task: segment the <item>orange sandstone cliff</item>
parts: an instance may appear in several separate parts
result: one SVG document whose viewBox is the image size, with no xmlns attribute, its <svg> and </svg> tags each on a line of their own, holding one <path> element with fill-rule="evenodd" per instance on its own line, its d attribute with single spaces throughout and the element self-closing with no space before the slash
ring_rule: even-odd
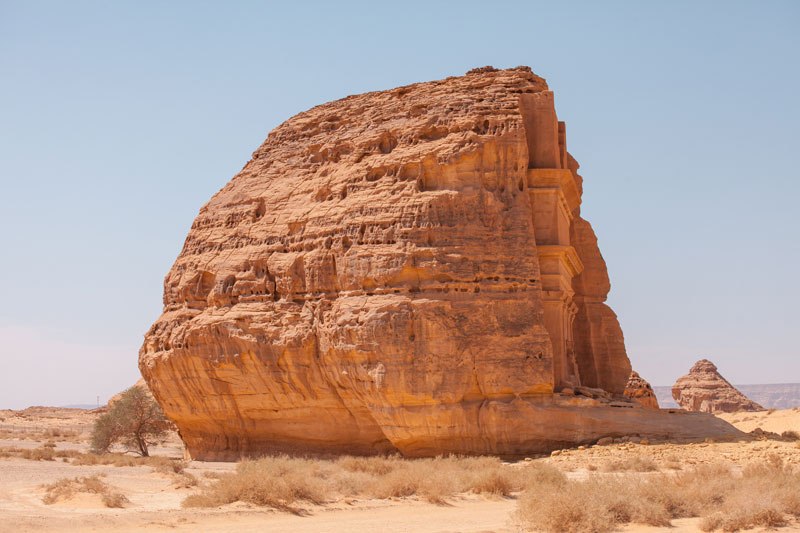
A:
<svg viewBox="0 0 800 533">
<path fill-rule="evenodd" d="M 164 285 L 164 312 L 148 332 L 140 354 L 140 370 L 166 413 L 177 425 L 193 458 L 226 459 L 272 451 L 369 454 L 396 451 L 412 457 L 452 452 L 520 455 L 628 433 L 679 438 L 735 434 L 733 427 L 705 415 L 673 414 L 640 408 L 622 397 L 631 369 L 617 317 L 605 302 L 611 284 L 591 225 L 581 217 L 582 181 L 576 160 L 567 152 L 565 124 L 557 120 L 553 97 L 544 80 L 524 67 L 509 70 L 477 69 L 463 76 L 348 97 L 300 113 L 273 130 L 240 172 L 202 208 Z"/>
</svg>

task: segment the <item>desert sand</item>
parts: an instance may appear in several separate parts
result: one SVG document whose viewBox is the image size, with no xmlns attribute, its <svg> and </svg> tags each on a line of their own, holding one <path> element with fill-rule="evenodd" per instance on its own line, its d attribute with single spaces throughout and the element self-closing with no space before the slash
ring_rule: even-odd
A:
<svg viewBox="0 0 800 533">
<path fill-rule="evenodd" d="M 350 499 L 318 505 L 303 505 L 300 515 L 236 503 L 214 508 L 182 508 L 182 501 L 205 485 L 214 483 L 214 474 L 235 471 L 235 463 L 190 461 L 185 471 L 197 479 L 200 486 L 184 487 L 176 475 L 157 471 L 149 466 L 75 465 L 70 457 L 47 460 L 23 459 L 13 454 L 0 459 L 0 531 L 220 531 L 290 531 L 311 532 L 334 531 L 365 532 L 381 531 L 400 532 L 510 532 L 525 531 L 514 518 L 517 498 L 462 494 L 438 506 L 416 497 L 385 499 Z M 670 443 L 650 444 L 619 443 L 562 450 L 548 456 L 503 465 L 508 468 L 524 468 L 532 464 L 549 464 L 564 472 L 571 478 L 584 478 L 588 476 L 649 476 L 656 472 L 685 471 L 700 465 L 723 462 L 738 468 L 778 457 L 786 464 L 800 468 L 800 447 L 797 442 L 767 439 L 744 442 L 677 444 Z M 90 431 L 96 412 L 74 409 L 33 408 L 23 411 L 0 411 L 0 450 L 36 450 L 49 441 L 54 451 L 87 451 Z M 43 503 L 44 485 L 61 479 L 96 475 L 130 500 L 123 508 L 106 508 L 99 495 L 78 493 L 74 497 L 49 505 Z M 758 427 L 771 432 L 800 431 L 800 408 L 786 410 L 725 414 L 724 418 L 746 432 Z M 180 459 L 184 453 L 177 435 L 173 434 L 153 450 L 153 455 Z M 698 519 L 674 520 L 672 531 L 698 531 Z M 631 464 L 655 465 L 655 470 L 642 472 L 626 471 Z M 634 524 L 624 530 L 646 531 L 659 529 Z M 784 529 L 800 529 L 794 522 Z"/>
</svg>

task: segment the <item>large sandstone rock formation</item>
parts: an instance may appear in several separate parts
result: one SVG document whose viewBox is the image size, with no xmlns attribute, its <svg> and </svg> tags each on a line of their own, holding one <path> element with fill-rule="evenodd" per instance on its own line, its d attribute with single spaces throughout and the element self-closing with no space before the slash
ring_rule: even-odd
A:
<svg viewBox="0 0 800 533">
<path fill-rule="evenodd" d="M 726 380 L 718 371 L 716 366 L 710 361 L 706 359 L 702 359 L 693 365 L 688 374 L 679 378 L 673 386 L 672 391 L 673 397 L 680 407 L 689 411 L 695 411 L 709 413 L 745 411 L 762 411 L 763 407 L 749 399 Z"/>
<path fill-rule="evenodd" d="M 543 79 L 524 67 L 509 70 L 479 69 L 463 76 L 344 98 L 296 115 L 272 131 L 244 168 L 202 208 L 164 285 L 164 313 L 148 332 L 140 354 L 140 369 L 166 414 L 176 422 L 194 458 L 235 459 L 241 455 L 273 451 L 369 454 L 396 451 L 409 455 L 431 455 L 445 452 L 523 454 L 630 432 L 689 437 L 704 431 L 731 433 L 732 426 L 696 417 L 614 407 L 611 395 L 622 396 L 631 369 L 617 317 L 605 303 L 610 283 L 592 226 L 580 216 L 582 181 L 576 160 L 566 151 L 565 125 L 556 116 L 552 94 Z"/>
<path fill-rule="evenodd" d="M 659 408 L 657 397 L 651 385 L 635 371 L 632 371 L 625 388 L 624 395 L 645 407 L 655 409 Z"/>
</svg>

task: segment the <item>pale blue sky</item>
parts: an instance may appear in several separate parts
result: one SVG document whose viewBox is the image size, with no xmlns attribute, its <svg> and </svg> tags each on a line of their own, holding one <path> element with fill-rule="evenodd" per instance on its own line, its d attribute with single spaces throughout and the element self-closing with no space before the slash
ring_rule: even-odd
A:
<svg viewBox="0 0 800 533">
<path fill-rule="evenodd" d="M 569 149 L 581 164 L 585 180 L 584 213 L 596 229 L 613 280 L 610 301 L 621 320 L 633 366 L 654 384 L 670 384 L 701 356 L 711 358 L 731 381 L 741 383 L 800 382 L 798 290 L 800 178 L 797 168 L 800 80 L 800 2 L 769 2 L 433 2 L 49 2 L 0 0 L 0 160 L 2 245 L 0 325 L 0 408 L 101 401 L 138 379 L 137 352 L 144 333 L 160 312 L 162 283 L 200 206 L 237 172 L 274 126 L 303 109 L 346 95 L 461 74 L 473 67 L 530 65 L 555 90 L 557 111 L 567 125 Z"/>
</svg>

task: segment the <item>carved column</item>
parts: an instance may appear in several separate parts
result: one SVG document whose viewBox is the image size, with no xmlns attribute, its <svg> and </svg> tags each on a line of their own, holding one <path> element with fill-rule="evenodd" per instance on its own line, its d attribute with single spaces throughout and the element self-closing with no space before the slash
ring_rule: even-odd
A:
<svg viewBox="0 0 800 533">
<path fill-rule="evenodd" d="M 533 209 L 534 227 L 540 266 L 545 319 L 545 324 L 552 340 L 554 361 L 554 381 L 556 389 L 580 384 L 580 378 L 575 360 L 573 336 L 573 324 L 577 309 L 574 300 L 575 294 L 572 285 L 572 279 L 583 271 L 583 265 L 575 249 L 570 243 L 570 228 L 573 218 L 572 213 L 580 201 L 580 195 L 572 173 L 569 169 L 529 169 L 527 176 Z"/>
<path fill-rule="evenodd" d="M 566 124 L 557 120 L 552 91 L 520 96 L 520 109 L 523 116 L 528 153 L 527 181 L 533 210 L 533 223 L 540 266 L 545 322 L 553 347 L 554 383 L 556 390 L 581 384 L 576 360 L 573 327 L 578 308 L 574 300 L 573 279 L 583 271 L 584 265 L 570 241 L 571 224 L 581 201 L 581 192 L 570 164 L 566 146 Z"/>
</svg>

